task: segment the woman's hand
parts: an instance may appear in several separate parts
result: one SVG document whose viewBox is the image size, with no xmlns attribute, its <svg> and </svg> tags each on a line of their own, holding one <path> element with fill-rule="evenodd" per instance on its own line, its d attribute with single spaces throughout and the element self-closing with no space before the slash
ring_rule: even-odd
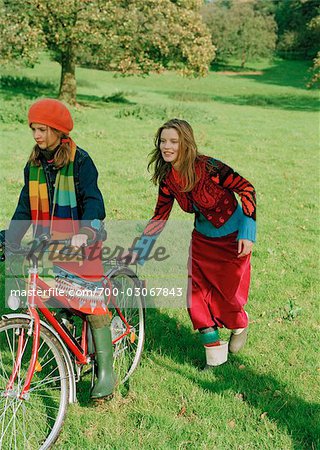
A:
<svg viewBox="0 0 320 450">
<path fill-rule="evenodd" d="M 247 239 L 239 239 L 238 244 L 238 258 L 243 257 L 247 255 L 252 252 L 253 244 L 253 242 Z"/>
<path fill-rule="evenodd" d="M 138 257 L 138 253 L 126 251 L 122 253 L 120 259 L 128 265 L 137 263 Z"/>
<path fill-rule="evenodd" d="M 73 236 L 71 242 L 71 246 L 74 247 L 79 248 L 87 245 L 88 236 L 85 234 L 77 234 Z"/>
</svg>

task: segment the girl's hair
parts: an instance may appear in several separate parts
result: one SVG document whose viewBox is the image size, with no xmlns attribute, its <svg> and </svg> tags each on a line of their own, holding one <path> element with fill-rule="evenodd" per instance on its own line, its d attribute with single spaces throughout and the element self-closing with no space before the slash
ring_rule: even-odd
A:
<svg viewBox="0 0 320 450">
<path fill-rule="evenodd" d="M 62 142 L 57 150 L 54 155 L 54 163 L 56 168 L 59 169 L 65 166 L 69 163 L 70 159 L 71 152 L 71 148 L 68 142 Z M 31 153 L 29 157 L 28 163 L 32 163 L 36 166 L 40 166 L 41 164 L 40 156 L 41 150 L 36 144 L 33 148 Z M 51 128 L 52 131 L 57 134 L 60 135 L 61 139 L 68 139 L 68 136 L 64 135 L 61 131 Z"/>
<path fill-rule="evenodd" d="M 155 149 L 150 154 L 151 157 L 148 166 L 149 172 L 151 166 L 154 165 L 154 172 L 151 179 L 155 184 L 160 184 L 163 179 L 164 179 L 171 169 L 171 163 L 165 162 L 162 156 L 160 149 L 161 134 L 163 130 L 172 128 L 176 130 L 179 136 L 179 151 L 177 159 L 177 165 L 179 174 L 184 182 L 182 192 L 188 192 L 193 189 L 198 180 L 198 177 L 195 170 L 195 162 L 199 157 L 200 155 L 197 148 L 192 128 L 189 123 L 184 120 L 175 118 L 168 121 L 161 126 L 158 130 L 155 137 Z"/>
</svg>

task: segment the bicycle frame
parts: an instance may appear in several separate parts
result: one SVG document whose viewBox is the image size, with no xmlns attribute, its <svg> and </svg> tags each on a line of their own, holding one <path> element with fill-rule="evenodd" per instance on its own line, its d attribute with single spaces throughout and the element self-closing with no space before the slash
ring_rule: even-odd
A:
<svg viewBox="0 0 320 450">
<path fill-rule="evenodd" d="M 36 367 L 38 355 L 40 336 L 40 318 L 37 310 L 39 309 L 44 318 L 53 328 L 63 343 L 75 358 L 75 361 L 77 365 L 88 364 L 91 360 L 88 354 L 88 342 L 87 338 L 88 328 L 88 323 L 86 320 L 86 315 L 76 310 L 72 309 L 73 313 L 82 319 L 81 341 L 80 346 L 78 342 L 62 324 L 56 319 L 54 314 L 47 307 L 38 292 L 41 289 L 45 291 L 50 288 L 38 275 L 38 267 L 29 268 L 28 293 L 28 312 L 27 317 L 31 317 L 31 326 L 28 334 L 32 332 L 33 339 L 32 344 L 32 353 L 25 381 L 19 399 L 26 399 Z M 6 387 L 6 392 L 8 396 L 11 391 L 19 370 L 25 339 L 24 330 L 19 337 L 18 342 L 17 352 L 12 373 Z M 109 298 L 126 328 L 124 332 L 113 341 L 113 345 L 130 333 L 130 327 L 117 305 L 113 296 Z M 62 295 L 55 295 L 55 297 L 61 305 L 61 307 L 69 308 L 68 298 Z M 110 281 L 107 276 L 103 276 L 103 283 Z"/>
</svg>

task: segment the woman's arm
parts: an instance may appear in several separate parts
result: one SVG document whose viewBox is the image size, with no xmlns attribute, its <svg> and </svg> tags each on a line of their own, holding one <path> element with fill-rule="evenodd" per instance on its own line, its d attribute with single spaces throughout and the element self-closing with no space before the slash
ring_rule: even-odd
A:
<svg viewBox="0 0 320 450">
<path fill-rule="evenodd" d="M 22 239 L 24 235 L 27 231 L 31 223 L 31 215 L 29 193 L 29 165 L 27 164 L 24 169 L 24 185 L 20 193 L 20 194 L 17 206 L 10 223 L 9 228 L 6 232 L 6 240 L 11 243 L 15 244 L 20 245 Z"/>
<path fill-rule="evenodd" d="M 162 182 L 159 187 L 157 204 L 153 216 L 148 223 L 139 239 L 136 240 L 130 252 L 134 254 L 130 262 L 135 262 L 138 258 L 140 264 L 143 264 L 151 251 L 155 241 L 164 228 L 169 217 L 174 203 L 174 196 L 170 192 L 164 182 Z"/>
<path fill-rule="evenodd" d="M 238 257 L 242 257 L 248 255 L 252 250 L 256 237 L 256 193 L 252 184 L 236 172 L 229 166 L 215 159 L 210 159 L 211 168 L 213 175 L 212 180 L 223 187 L 232 191 L 239 195 L 241 201 L 243 213 L 244 214 L 239 227 L 238 236 Z"/>
<path fill-rule="evenodd" d="M 243 211 L 245 215 L 256 221 L 256 193 L 254 188 L 251 183 L 236 172 L 230 167 L 220 161 L 216 160 L 212 158 L 210 161 L 211 168 L 213 175 L 211 179 L 223 187 L 232 191 L 239 195 L 241 202 Z"/>
<path fill-rule="evenodd" d="M 159 187 L 157 203 L 155 209 L 154 214 L 145 228 L 143 234 L 149 236 L 159 235 L 165 226 L 166 222 L 170 215 L 173 206 L 174 200 L 174 196 L 170 192 L 164 182 L 162 182 Z"/>
</svg>

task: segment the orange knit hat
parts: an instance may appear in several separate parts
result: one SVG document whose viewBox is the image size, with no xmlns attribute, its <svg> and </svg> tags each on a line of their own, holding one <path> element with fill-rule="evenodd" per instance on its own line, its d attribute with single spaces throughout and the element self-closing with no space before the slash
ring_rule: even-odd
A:
<svg viewBox="0 0 320 450">
<path fill-rule="evenodd" d="M 28 120 L 29 126 L 33 123 L 38 123 L 46 125 L 57 130 L 61 131 L 66 134 L 69 134 L 73 128 L 73 121 L 70 113 L 67 107 L 61 102 L 57 100 L 48 98 L 44 98 L 35 102 L 30 108 L 28 114 Z"/>
</svg>

